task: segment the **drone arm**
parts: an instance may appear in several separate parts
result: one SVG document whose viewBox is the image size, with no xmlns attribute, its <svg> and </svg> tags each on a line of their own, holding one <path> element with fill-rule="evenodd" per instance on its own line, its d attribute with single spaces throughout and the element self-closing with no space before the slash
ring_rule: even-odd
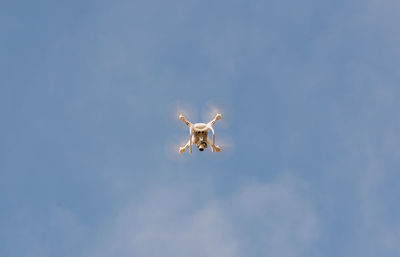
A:
<svg viewBox="0 0 400 257">
<path fill-rule="evenodd" d="M 183 122 L 190 128 L 192 127 L 192 123 L 187 120 L 186 119 L 181 113 L 179 116 L 179 120 L 181 120 Z"/>
<path fill-rule="evenodd" d="M 222 118 L 222 115 L 218 113 L 219 114 L 216 114 L 215 118 L 208 123 L 208 124 L 210 127 L 216 123 L 216 122 Z"/>
<path fill-rule="evenodd" d="M 189 148 L 190 144 L 190 140 L 182 147 L 180 147 L 179 151 L 180 153 L 184 153 L 187 148 Z"/>
</svg>

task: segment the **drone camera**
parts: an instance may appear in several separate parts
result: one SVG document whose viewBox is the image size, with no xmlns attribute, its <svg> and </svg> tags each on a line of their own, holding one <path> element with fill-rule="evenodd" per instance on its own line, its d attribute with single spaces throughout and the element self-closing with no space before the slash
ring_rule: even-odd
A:
<svg viewBox="0 0 400 257">
<path fill-rule="evenodd" d="M 203 141 L 204 142 L 201 142 L 198 146 L 199 151 L 204 151 L 205 148 L 207 148 L 207 143 Z"/>
</svg>

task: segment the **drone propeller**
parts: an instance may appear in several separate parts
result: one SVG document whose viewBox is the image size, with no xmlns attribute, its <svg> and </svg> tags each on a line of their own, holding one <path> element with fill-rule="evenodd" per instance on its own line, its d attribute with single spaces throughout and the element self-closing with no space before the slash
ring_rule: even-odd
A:
<svg viewBox="0 0 400 257">
<path fill-rule="evenodd" d="M 222 114 L 222 119 L 218 122 L 218 126 L 222 126 L 222 127 L 227 129 L 230 118 L 229 112 L 228 114 L 227 109 L 229 108 L 225 108 L 217 107 L 217 105 L 210 102 L 207 102 L 205 106 L 202 111 L 201 116 L 202 122 L 206 123 L 210 121 L 215 118 L 215 117 L 218 113 Z"/>
<path fill-rule="evenodd" d="M 233 139 L 225 134 L 218 134 L 216 140 L 215 144 L 220 146 L 221 148 L 221 153 L 224 155 L 230 155 L 233 151 L 235 147 L 235 145 Z"/>
<path fill-rule="evenodd" d="M 177 121 L 177 117 L 182 114 L 184 116 L 190 121 L 194 123 L 198 122 L 197 121 L 198 115 L 196 115 L 195 107 L 191 104 L 182 102 L 180 101 L 176 101 L 174 107 L 173 115 L 172 119 L 175 121 Z"/>
<path fill-rule="evenodd" d="M 177 139 L 177 137 L 172 138 L 174 139 L 167 139 L 165 145 L 165 154 L 166 156 L 169 160 L 178 162 L 185 161 L 185 154 L 180 154 L 179 151 L 180 146 L 186 144 L 187 140 L 186 136 L 185 138 Z"/>
</svg>

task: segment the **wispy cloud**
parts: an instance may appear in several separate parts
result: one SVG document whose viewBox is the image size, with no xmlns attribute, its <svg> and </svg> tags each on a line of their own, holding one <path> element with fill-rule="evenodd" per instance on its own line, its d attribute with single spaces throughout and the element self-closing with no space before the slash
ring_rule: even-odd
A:
<svg viewBox="0 0 400 257">
<path fill-rule="evenodd" d="M 203 201 L 197 202 L 199 192 L 195 192 L 189 188 L 180 186 L 159 188 L 148 191 L 139 201 L 132 202 L 122 209 L 113 222 L 99 232 L 102 236 L 93 247 L 89 256 L 220 256 L 247 256 L 253 254 L 288 256 L 302 256 L 306 253 L 310 253 L 320 231 L 318 215 L 306 197 L 307 189 L 303 182 L 292 176 L 284 176 L 270 183 L 251 183 L 241 187 L 235 192 L 224 197 L 213 196 Z"/>
</svg>

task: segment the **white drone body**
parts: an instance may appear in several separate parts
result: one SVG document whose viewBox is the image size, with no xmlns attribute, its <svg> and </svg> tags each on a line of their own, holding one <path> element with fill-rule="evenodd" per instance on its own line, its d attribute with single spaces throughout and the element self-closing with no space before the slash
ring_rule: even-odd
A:
<svg viewBox="0 0 400 257">
<path fill-rule="evenodd" d="M 192 124 L 191 122 L 187 121 L 185 117 L 181 114 L 179 115 L 179 119 L 183 122 L 189 127 L 190 133 L 190 138 L 184 147 L 180 147 L 179 151 L 181 154 L 184 153 L 187 148 L 190 148 L 190 153 L 192 153 L 192 148 L 195 143 L 200 152 L 205 150 L 209 145 L 213 153 L 214 152 L 220 152 L 221 150 L 220 146 L 215 145 L 215 135 L 214 130 L 212 126 L 219 120 L 221 119 L 222 115 L 218 113 L 213 120 L 208 123 L 198 123 Z M 212 136 L 212 141 L 209 139 L 208 134 L 209 130 L 211 130 L 213 135 Z"/>
</svg>

